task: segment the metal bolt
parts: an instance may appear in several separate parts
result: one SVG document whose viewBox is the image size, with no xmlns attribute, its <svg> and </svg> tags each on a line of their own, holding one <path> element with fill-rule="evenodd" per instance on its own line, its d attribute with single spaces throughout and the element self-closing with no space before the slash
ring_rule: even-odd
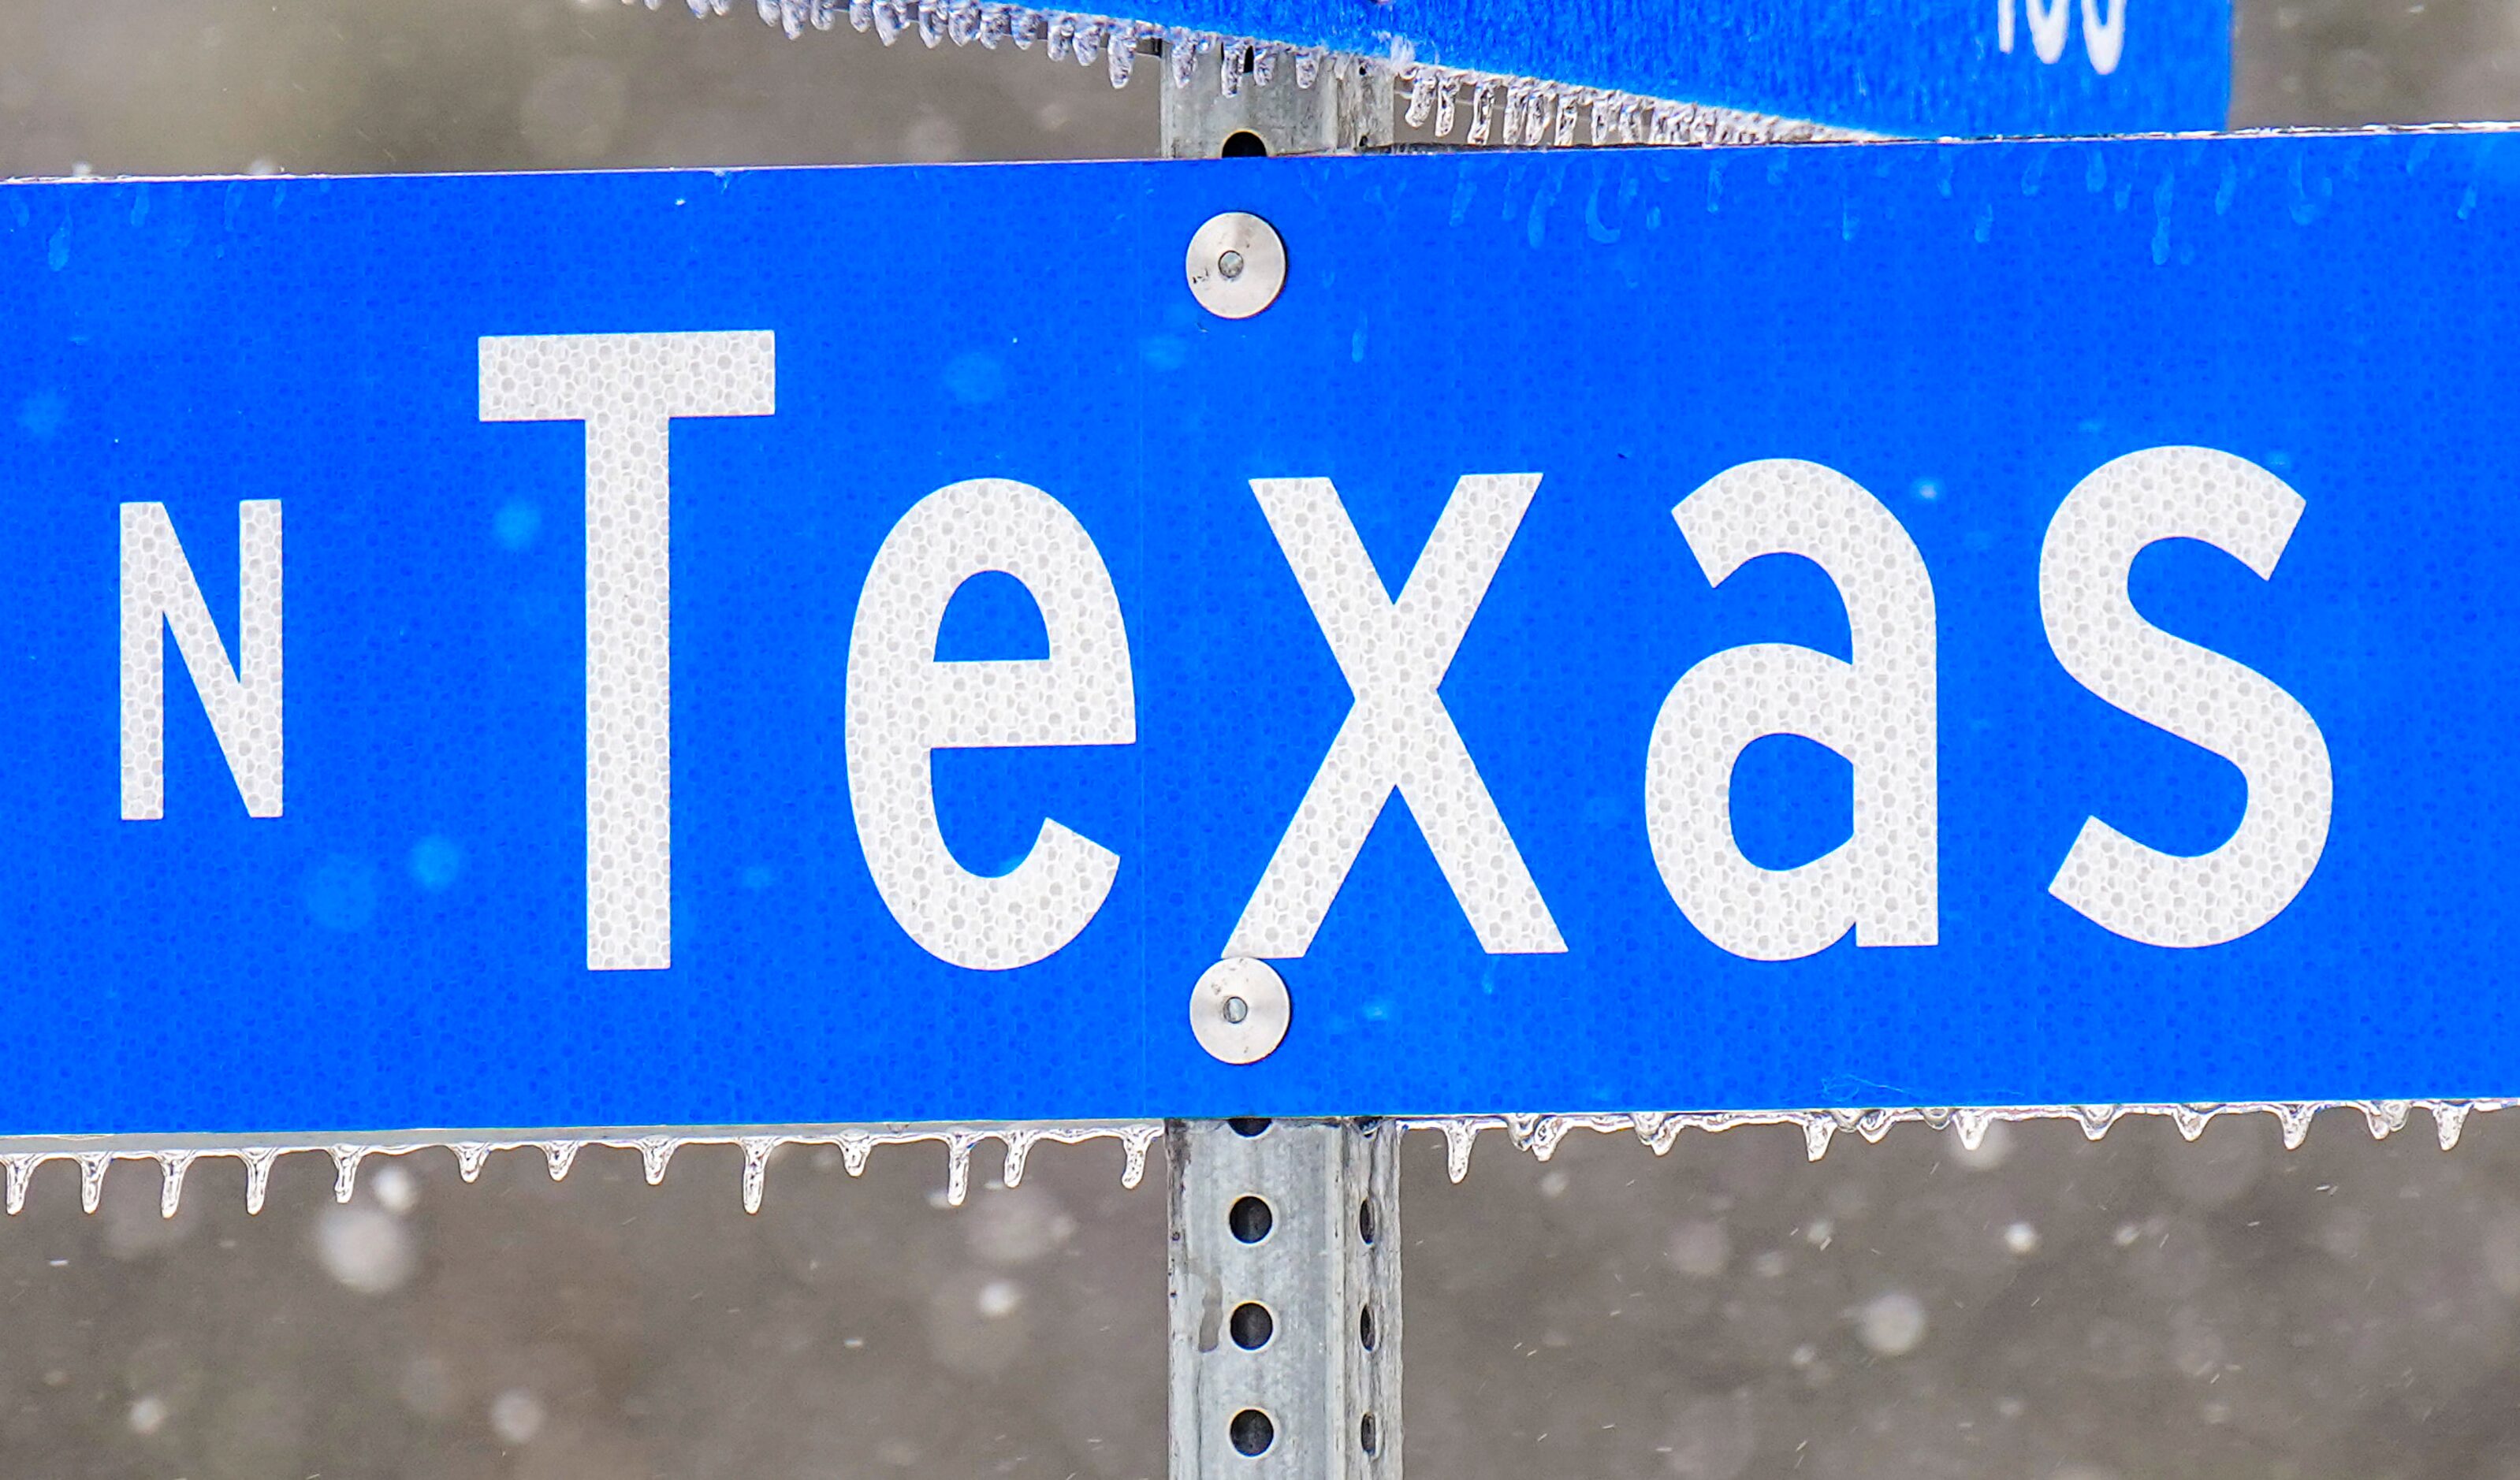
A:
<svg viewBox="0 0 2520 1480">
<path fill-rule="evenodd" d="M 1291 1016 L 1290 999 L 1282 977 L 1263 961 L 1230 958 L 1205 969 L 1192 992 L 1189 1012 L 1192 1032 L 1202 1048 L 1214 1057 L 1227 1063 L 1248 1064 L 1268 1056 L 1282 1041 Z"/>
<path fill-rule="evenodd" d="M 1284 285 L 1287 263 L 1284 242 L 1268 222 L 1253 214 L 1237 211 L 1212 216 L 1192 234 L 1184 265 L 1189 288 L 1200 305 L 1221 318 L 1241 319 L 1256 315 L 1272 304 Z"/>
</svg>

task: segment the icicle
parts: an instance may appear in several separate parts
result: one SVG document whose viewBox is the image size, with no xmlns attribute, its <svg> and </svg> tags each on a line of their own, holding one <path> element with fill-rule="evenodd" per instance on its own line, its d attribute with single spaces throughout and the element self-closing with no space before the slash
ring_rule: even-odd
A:
<svg viewBox="0 0 2520 1480">
<path fill-rule="evenodd" d="M 1256 48 L 1253 60 L 1253 75 L 1257 83 L 1264 88 L 1274 83 L 1278 48 L 1266 43 L 1260 43 Z"/>
<path fill-rule="evenodd" d="M 940 45 L 945 38 L 947 22 L 941 0 L 917 0 L 917 25 L 922 42 L 931 49 Z"/>
<path fill-rule="evenodd" d="M 2211 1118 L 2210 1112 L 2196 1106 L 2183 1104 L 2171 1106 L 2171 1115 L 2180 1135 L 2185 1140 L 2192 1143 L 2202 1135 Z"/>
<path fill-rule="evenodd" d="M 742 1139 L 743 1164 L 742 1188 L 744 1210 L 748 1216 L 758 1214 L 763 1198 L 768 1158 L 778 1144 L 776 1138 L 754 1137 Z"/>
<path fill-rule="evenodd" d="M 1637 1137 L 1658 1156 L 1667 1155 L 1675 1143 L 1681 1126 L 1674 1116 L 1666 1112 L 1639 1112 L 1630 1116 L 1631 1127 Z"/>
<path fill-rule="evenodd" d="M 1808 1160 L 1816 1163 L 1824 1157 L 1835 1130 L 1833 1123 L 1823 1116 L 1808 1116 L 1802 1122 Z"/>
<path fill-rule="evenodd" d="M 1171 84 L 1177 89 L 1186 88 L 1192 78 L 1200 44 L 1186 28 L 1174 27 L 1165 33 L 1165 52 Z"/>
<path fill-rule="evenodd" d="M 689 8 L 693 16 L 697 19 L 704 19 L 710 14 L 709 0 L 689 0 Z"/>
<path fill-rule="evenodd" d="M 1007 6 L 991 4 L 981 7 L 978 25 L 978 40 L 985 50 L 996 50 L 1010 35 L 1011 22 Z"/>
<path fill-rule="evenodd" d="M 161 1219 L 172 1220 L 179 1212 L 185 1176 L 197 1153 L 189 1151 L 165 1151 L 157 1156 L 161 1169 L 161 1185 L 160 1207 Z"/>
<path fill-rule="evenodd" d="M 1431 111 L 1437 76 L 1430 67 L 1418 67 L 1414 70 L 1405 117 L 1408 127 L 1420 128 L 1427 124 Z"/>
<path fill-rule="evenodd" d="M 1500 133 L 1500 144 L 1508 148 L 1515 146 L 1520 139 L 1526 89 L 1519 83 L 1508 85 L 1505 89 L 1503 121 Z"/>
<path fill-rule="evenodd" d="M 1456 120 L 1457 111 L 1455 94 L 1457 84 L 1449 78 L 1444 81 L 1437 94 L 1435 106 L 1434 128 L 1438 138 L 1450 137 Z"/>
<path fill-rule="evenodd" d="M 2440 1148 L 2445 1151 L 2452 1149 L 2458 1142 L 2468 1110 L 2466 1106 L 2436 1102 L 2430 1107 L 2435 1118 Z"/>
<path fill-rule="evenodd" d="M 1504 1119 L 1511 1143 L 1517 1149 L 1530 1150 L 1539 1134 L 1543 1117 L 1530 1113 L 1507 1114 Z"/>
<path fill-rule="evenodd" d="M 1598 91 L 1591 94 L 1589 112 L 1589 138 L 1593 146 L 1599 147 L 1609 143 L 1609 133 L 1612 116 L 1610 95 Z"/>
<path fill-rule="evenodd" d="M 1493 80 L 1482 80 L 1475 87 L 1472 103 L 1471 120 L 1466 137 L 1466 143 L 1475 146 L 1488 144 L 1491 134 L 1491 113 L 1497 86 Z"/>
<path fill-rule="evenodd" d="M 1134 27 L 1116 26 L 1107 41 L 1105 48 L 1106 70 L 1110 84 L 1115 90 L 1125 88 L 1131 79 L 1137 49 L 1137 39 Z"/>
<path fill-rule="evenodd" d="M 981 27 L 981 8 L 971 0 L 950 0 L 947 9 L 947 33 L 958 48 L 968 47 L 979 35 Z"/>
<path fill-rule="evenodd" d="M 368 1152 L 368 1148 L 345 1144 L 330 1146 L 329 1151 L 336 1169 L 336 1182 L 335 1194 L 338 1203 L 345 1204 L 351 1201 L 354 1193 L 357 1170 L 361 1161 Z"/>
<path fill-rule="evenodd" d="M 842 10 L 842 0 L 813 0 L 811 22 L 815 29 L 828 32 L 835 28 Z"/>
<path fill-rule="evenodd" d="M 467 1184 L 474 1183 L 479 1176 L 491 1148 L 484 1143 L 462 1143 L 453 1147 L 458 1163 L 460 1177 Z"/>
<path fill-rule="evenodd" d="M 580 1147 L 579 1142 L 554 1141 L 543 1144 L 550 1179 L 556 1183 L 562 1181 L 567 1175 Z"/>
<path fill-rule="evenodd" d="M 1123 1132 L 1124 1161 L 1121 1184 L 1124 1189 L 1134 1189 L 1143 1181 L 1150 1148 L 1161 1134 L 1161 1127 L 1135 1127 Z"/>
<path fill-rule="evenodd" d="M 1557 98 L 1555 108 L 1554 145 L 1561 148 L 1572 146 L 1575 140 L 1578 117 L 1577 95 L 1569 93 L 1560 93 Z M 1598 103 L 1595 111 L 1598 116 Z"/>
<path fill-rule="evenodd" d="M 979 1138 L 975 1133 L 957 1131 L 948 1134 L 946 1139 L 948 1153 L 947 1204 L 959 1208 L 966 1202 L 968 1189 L 970 1153 Z"/>
<path fill-rule="evenodd" d="M 874 24 L 881 44 L 891 46 L 897 39 L 903 24 L 899 0 L 873 0 L 871 7 Z"/>
<path fill-rule="evenodd" d="M 1028 51 L 1041 36 L 1044 21 L 1043 14 L 1026 6 L 1018 6 L 1012 9 L 1010 24 L 1010 36 L 1018 50 Z"/>
<path fill-rule="evenodd" d="M 1100 23 L 1090 21 L 1081 23 L 1073 36 L 1073 51 L 1075 59 L 1080 67 L 1090 67 L 1099 57 L 1103 34 Z"/>
<path fill-rule="evenodd" d="M 790 39 L 799 38 L 811 22 L 807 0 L 778 0 L 776 18 L 785 35 Z"/>
<path fill-rule="evenodd" d="M 81 1200 L 83 1213 L 96 1214 L 100 1205 L 105 1173 L 113 1157 L 109 1152 L 81 1152 L 75 1158 L 81 1173 Z"/>
<path fill-rule="evenodd" d="M 248 1216 L 257 1216 L 264 1209 L 270 1175 L 279 1150 L 271 1147 L 250 1147 L 242 1153 L 247 1175 L 246 1199 Z"/>
<path fill-rule="evenodd" d="M 2375 1141 L 2384 1141 L 2388 1135 L 2404 1126 L 2408 1108 L 2408 1101 L 2362 1102 L 2362 1108 L 2371 1135 Z"/>
<path fill-rule="evenodd" d="M 2119 1113 L 2118 1107 L 2113 1105 L 2079 1105 L 2071 1107 L 2073 1116 L 2079 1122 L 2088 1141 L 2098 1142 L 2105 1136 Z"/>
<path fill-rule="evenodd" d="M 2288 1103 L 2272 1107 L 2281 1123 L 2283 1144 L 2287 1150 L 2298 1149 L 2305 1142 L 2316 1106 L 2306 1103 Z"/>
<path fill-rule="evenodd" d="M 1220 95 L 1226 97 L 1239 97 L 1243 67 L 1249 49 L 1248 42 L 1227 42 L 1220 49 Z"/>
<path fill-rule="evenodd" d="M 1524 114 L 1524 142 L 1526 146 L 1537 147 L 1547 144 L 1548 114 L 1557 98 L 1555 90 L 1543 86 L 1534 86 L 1528 91 Z"/>
<path fill-rule="evenodd" d="M 1447 1169 L 1449 1180 L 1457 1186 L 1467 1176 L 1478 1129 L 1477 1125 L 1465 1119 L 1455 1118 L 1443 1122 L 1442 1130 L 1446 1140 Z"/>
<path fill-rule="evenodd" d="M 1014 1188 L 1021 1185 L 1028 1156 L 1041 1133 L 1022 1129 L 1013 1129 L 1002 1136 L 1005 1157 L 1002 1179 L 1006 1188 Z"/>
<path fill-rule="evenodd" d="M 1051 60 L 1060 60 L 1068 55 L 1077 34 L 1077 24 L 1074 17 L 1064 13 L 1057 13 L 1050 20 L 1047 39 L 1046 54 Z"/>
<path fill-rule="evenodd" d="M 1987 1131 L 1994 1117 L 1991 1111 L 1975 1108 L 1962 1108 L 1956 1113 L 1955 1121 L 1958 1137 L 1964 1149 L 1974 1152 L 1981 1148 Z"/>
<path fill-rule="evenodd" d="M 1632 96 L 1625 96 L 1619 105 L 1617 126 L 1618 132 L 1623 142 L 1628 145 L 1635 145 L 1642 142 L 1642 101 Z"/>
<path fill-rule="evenodd" d="M 676 1147 L 673 1139 L 659 1134 L 639 1139 L 635 1144 L 642 1157 L 645 1180 L 651 1186 L 660 1185 Z"/>
<path fill-rule="evenodd" d="M 1899 1118 L 1895 1112 L 1877 1108 L 1865 1111 L 1857 1119 L 1856 1131 L 1869 1144 L 1878 1144 Z"/>
<path fill-rule="evenodd" d="M 23 1208 L 28 1182 L 40 1158 L 27 1153 L 13 1153 L 0 1158 L 0 1165 L 5 1165 L 6 1181 L 6 1210 L 11 1217 L 20 1214 Z"/>
<path fill-rule="evenodd" d="M 1317 83 L 1326 53 L 1317 49 L 1305 49 L 1296 51 L 1294 65 L 1294 78 L 1299 89 L 1309 89 Z"/>
</svg>

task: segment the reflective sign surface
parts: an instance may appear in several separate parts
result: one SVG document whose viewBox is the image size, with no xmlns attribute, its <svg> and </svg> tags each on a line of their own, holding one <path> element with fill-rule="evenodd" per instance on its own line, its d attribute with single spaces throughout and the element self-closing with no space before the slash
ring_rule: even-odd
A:
<svg viewBox="0 0 2520 1480">
<path fill-rule="evenodd" d="M 2512 1093 L 2501 937 L 2514 904 L 2502 631 L 2516 618 L 2508 261 L 2520 231 L 2520 153 L 2502 136 L 2452 135 L 706 174 L 12 186 L 0 192 L 0 404 L 12 537 L 0 546 L 12 762 L 0 769 L 10 1058 L 0 1134 L 2392 1098 Z M 1183 253 L 1222 211 L 1260 215 L 1285 244 L 1284 287 L 1247 319 L 1201 309 Z"/>
</svg>

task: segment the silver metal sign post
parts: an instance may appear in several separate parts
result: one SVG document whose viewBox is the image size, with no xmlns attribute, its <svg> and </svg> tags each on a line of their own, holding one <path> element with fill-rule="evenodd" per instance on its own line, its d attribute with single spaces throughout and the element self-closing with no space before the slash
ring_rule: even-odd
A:
<svg viewBox="0 0 2520 1480">
<path fill-rule="evenodd" d="M 1401 1472 L 1401 1259 L 1398 1203 L 1399 1126 L 1383 1121 L 1169 1122 L 1170 1474 L 1177 1480 L 1396 1480 Z"/>
</svg>

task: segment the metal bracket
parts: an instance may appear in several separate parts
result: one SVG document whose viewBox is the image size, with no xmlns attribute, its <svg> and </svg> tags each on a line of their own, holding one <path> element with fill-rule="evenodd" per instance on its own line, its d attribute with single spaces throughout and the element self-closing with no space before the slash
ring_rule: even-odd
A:
<svg viewBox="0 0 2520 1480">
<path fill-rule="evenodd" d="M 1392 67 L 1359 56 L 1333 54 L 1320 63 L 1317 76 L 1308 88 L 1296 81 L 1294 61 L 1279 60 L 1270 80 L 1262 82 L 1249 44 L 1202 47 L 1193 57 L 1187 82 L 1181 82 L 1169 57 L 1160 81 L 1162 148 L 1167 158 L 1196 158 L 1242 155 L 1295 156 L 1357 153 L 1390 148 L 1394 138 L 1396 102 Z M 1226 87 L 1231 67 L 1233 88 Z"/>
<path fill-rule="evenodd" d="M 1170 1158 L 1170 1474 L 1174 1480 L 1398 1480 L 1402 1469 L 1400 1245 L 1397 1125 L 1380 1121 L 1168 1122 L 1165 1141 Z"/>
</svg>

